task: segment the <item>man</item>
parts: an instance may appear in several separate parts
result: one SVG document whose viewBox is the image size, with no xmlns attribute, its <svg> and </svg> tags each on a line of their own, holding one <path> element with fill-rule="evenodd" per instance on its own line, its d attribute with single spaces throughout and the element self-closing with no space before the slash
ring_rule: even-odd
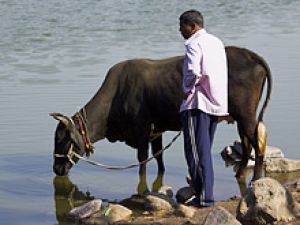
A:
<svg viewBox="0 0 300 225">
<path fill-rule="evenodd" d="M 224 46 L 222 42 L 216 37 L 206 32 L 203 25 L 203 18 L 200 12 L 195 10 L 190 10 L 183 13 L 180 17 L 180 31 L 183 37 L 186 39 L 185 44 L 186 49 L 184 66 L 183 67 L 183 89 L 185 96 L 180 109 L 183 129 L 185 154 L 191 179 L 191 183 L 196 192 L 194 199 L 187 204 L 200 207 L 212 206 L 214 203 L 213 188 L 214 178 L 211 149 L 217 124 L 217 116 L 223 116 L 228 115 L 228 87 L 227 64 Z"/>
</svg>

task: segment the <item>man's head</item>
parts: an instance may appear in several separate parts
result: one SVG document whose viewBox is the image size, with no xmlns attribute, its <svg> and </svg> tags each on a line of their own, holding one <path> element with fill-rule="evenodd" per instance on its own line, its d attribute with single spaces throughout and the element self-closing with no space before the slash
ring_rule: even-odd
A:
<svg viewBox="0 0 300 225">
<path fill-rule="evenodd" d="M 182 14 L 181 15 L 179 19 L 180 23 L 180 29 L 179 29 L 182 35 L 186 40 L 199 30 L 203 28 L 204 26 L 203 17 L 201 13 L 199 11 L 195 10 L 190 10 L 188 11 L 187 11 Z"/>
</svg>

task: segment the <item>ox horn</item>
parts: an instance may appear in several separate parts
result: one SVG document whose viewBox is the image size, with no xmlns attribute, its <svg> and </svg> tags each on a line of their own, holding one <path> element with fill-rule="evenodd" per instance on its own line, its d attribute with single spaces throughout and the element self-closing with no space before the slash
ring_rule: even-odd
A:
<svg viewBox="0 0 300 225">
<path fill-rule="evenodd" d="M 67 126 L 71 123 L 72 123 L 71 119 L 70 118 L 66 116 L 61 113 L 57 112 L 53 112 L 49 114 L 51 116 L 55 119 L 62 122 L 65 126 Z"/>
</svg>

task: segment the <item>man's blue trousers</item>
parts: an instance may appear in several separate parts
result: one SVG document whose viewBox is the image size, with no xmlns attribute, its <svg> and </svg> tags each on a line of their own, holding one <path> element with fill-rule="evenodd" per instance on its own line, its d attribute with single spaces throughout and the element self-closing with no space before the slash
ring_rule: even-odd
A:
<svg viewBox="0 0 300 225">
<path fill-rule="evenodd" d="M 183 129 L 184 139 L 184 149 L 186 159 L 188 166 L 189 172 L 192 179 L 192 185 L 196 192 L 196 197 L 194 200 L 202 206 L 210 206 L 214 204 L 213 188 L 214 182 L 214 174 L 213 167 L 211 150 L 218 119 L 214 116 L 197 109 L 193 109 L 181 112 L 181 117 Z"/>
</svg>

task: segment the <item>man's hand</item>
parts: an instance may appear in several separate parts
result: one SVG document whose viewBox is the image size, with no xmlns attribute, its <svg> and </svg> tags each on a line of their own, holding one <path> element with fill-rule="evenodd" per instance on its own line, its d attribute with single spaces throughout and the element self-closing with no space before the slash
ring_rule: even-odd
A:
<svg viewBox="0 0 300 225">
<path fill-rule="evenodd" d="M 186 100 L 191 94 L 191 92 L 187 92 L 189 93 L 184 93 L 184 100 Z"/>
</svg>

